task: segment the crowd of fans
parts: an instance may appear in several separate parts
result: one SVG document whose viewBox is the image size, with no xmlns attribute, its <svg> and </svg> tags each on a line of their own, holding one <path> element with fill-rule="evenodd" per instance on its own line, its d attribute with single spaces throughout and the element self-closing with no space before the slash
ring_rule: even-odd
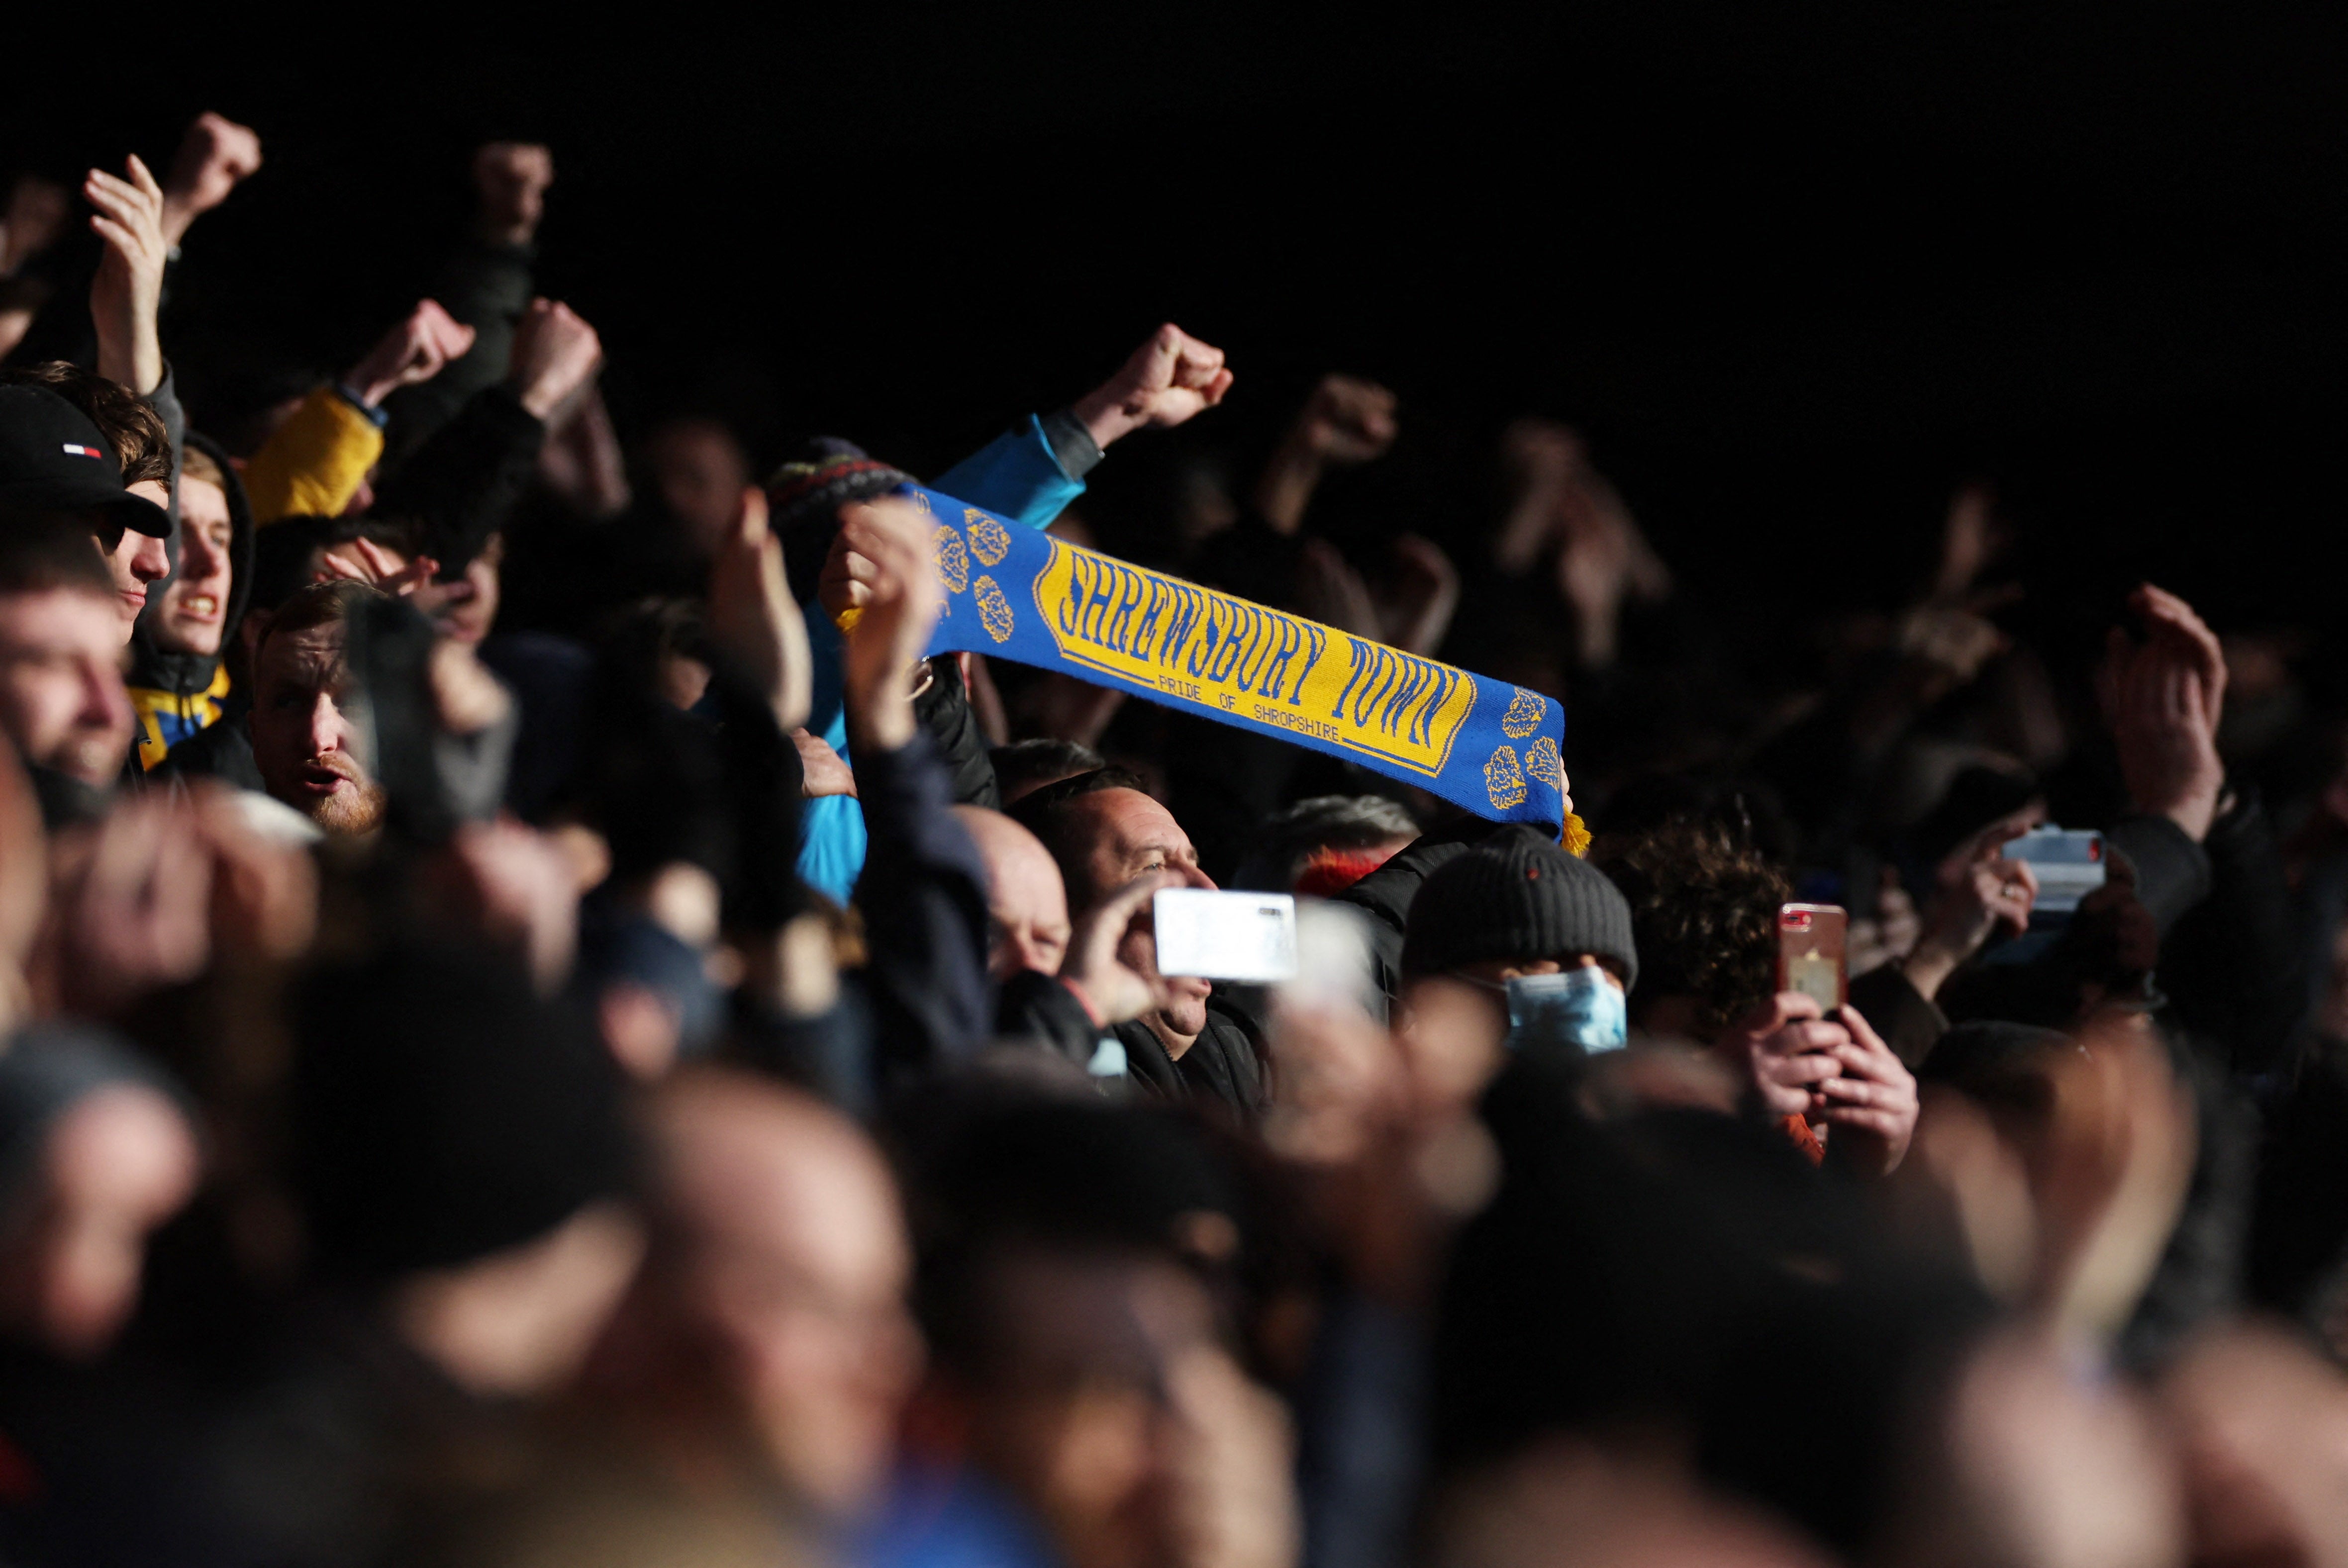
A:
<svg viewBox="0 0 2348 1568">
<path fill-rule="evenodd" d="M 2348 1562 L 2348 785 L 2340 724 L 2296 685 L 2287 640 L 2219 636 L 2184 598 L 2140 586 L 2090 661 L 2025 645 L 1998 618 L 2021 582 L 1992 496 L 1954 497 L 1933 578 L 1895 610 L 1775 629 L 1816 657 L 1757 661 L 1674 574 L 1572 431 L 1529 417 L 1497 433 L 1488 516 L 1373 542 L 1344 528 L 1331 475 L 1371 485 L 1406 412 L 1379 385 L 1326 376 L 1256 468 L 1168 463 L 1150 565 L 1563 701 L 1573 804 L 1595 841 L 1474 818 L 1385 774 L 1048 671 L 927 650 L 942 603 L 928 525 L 888 458 L 829 436 L 766 453 L 697 410 L 616 429 L 594 326 L 532 285 L 550 150 L 480 149 L 476 222 L 417 307 L 343 373 L 264 383 L 174 360 L 173 261 L 263 159 L 253 131 L 206 114 L 160 179 L 135 156 L 74 191 L 20 179 L 0 230 L 0 1563 L 798 1565 L 810 1568 L 1550 1568 L 1581 1563 L 2159 1564 Z M 1007 433 L 925 484 L 1074 542 L 1125 541 L 1072 507 L 1094 467 L 1247 395 L 1220 350 L 1169 323 L 1063 408 L 992 410 Z M 1159 972 L 1152 895 L 1220 885 L 1298 894 L 1315 936 L 1297 983 L 1253 988 Z M 1798 899 L 1849 911 L 1848 1003 L 1779 988 L 1779 907 Z M 2042 823 L 2101 832 L 2104 885 L 2053 919 L 2016 837 Z M 1551 1037 L 1510 1010 L 1538 976 L 1571 979 L 1624 1022 L 1621 1050 Z M 101 247 L 85 297 L 58 238 L 85 224 Z"/>
</svg>

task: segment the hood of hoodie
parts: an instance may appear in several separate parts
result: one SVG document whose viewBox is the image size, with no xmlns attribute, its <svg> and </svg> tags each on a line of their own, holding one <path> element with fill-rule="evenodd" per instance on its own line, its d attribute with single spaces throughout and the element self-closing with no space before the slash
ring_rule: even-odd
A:
<svg viewBox="0 0 2348 1568">
<path fill-rule="evenodd" d="M 151 586 L 148 610 L 143 611 L 133 634 L 128 685 L 188 696 L 201 694 L 211 684 L 218 672 L 221 656 L 167 651 L 156 646 L 152 633 L 165 589 L 176 579 L 181 555 L 177 529 L 170 542 L 172 573 Z M 188 445 L 209 455 L 221 472 L 232 527 L 231 548 L 232 581 L 221 643 L 223 651 L 234 642 L 252 592 L 255 525 L 240 476 L 224 450 L 208 437 L 191 430 L 185 437 Z"/>
</svg>

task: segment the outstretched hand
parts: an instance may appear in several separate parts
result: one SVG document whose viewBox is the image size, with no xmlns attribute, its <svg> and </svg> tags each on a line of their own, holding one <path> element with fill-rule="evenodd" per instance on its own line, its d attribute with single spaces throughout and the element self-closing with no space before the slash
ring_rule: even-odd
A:
<svg viewBox="0 0 2348 1568">
<path fill-rule="evenodd" d="M 94 210 L 90 227 L 105 243 L 105 251 L 92 283 L 90 303 L 98 345 L 98 372 L 142 396 L 158 389 L 165 369 L 156 322 L 170 247 L 162 229 L 163 193 L 145 164 L 134 155 L 127 159 L 127 179 L 91 169 L 83 190 Z"/>
<path fill-rule="evenodd" d="M 1381 640 L 1385 634 L 1375 601 L 1365 580 L 1334 546 L 1321 538 L 1308 539 L 1299 553 L 1295 590 L 1297 606 L 1310 618 L 1369 641 Z"/>
<path fill-rule="evenodd" d="M 1114 376 L 1074 405 L 1073 411 L 1098 446 L 1105 449 L 1123 436 L 1144 426 L 1171 427 L 1220 403 L 1233 383 L 1233 373 L 1225 366 L 1223 351 L 1203 343 L 1168 322 L 1142 344 Z"/>
<path fill-rule="evenodd" d="M 473 645 L 451 637 L 438 637 L 432 645 L 426 665 L 427 687 L 431 697 L 435 718 L 442 732 L 459 737 L 477 735 L 507 720 L 514 701 L 510 692 L 480 660 Z"/>
<path fill-rule="evenodd" d="M 424 596 L 418 609 L 438 609 L 439 603 L 430 596 L 441 563 L 427 555 L 410 559 L 372 539 L 360 538 L 320 554 L 313 576 L 314 582 L 340 579 L 365 583 L 394 597 Z"/>
<path fill-rule="evenodd" d="M 1940 563 L 1935 577 L 1931 601 L 1942 604 L 1962 604 L 1975 592 L 1975 585 L 1983 571 L 1998 559 L 2008 544 L 2008 530 L 1998 516 L 1995 496 L 1986 486 L 1973 483 L 1961 486 L 1952 496 L 1943 527 Z"/>
<path fill-rule="evenodd" d="M 375 407 L 396 389 L 429 380 L 469 350 L 477 335 L 474 327 L 457 321 L 436 300 L 425 299 L 405 318 L 394 325 L 346 374 L 345 384 L 367 407 Z"/>
<path fill-rule="evenodd" d="M 769 527 L 767 500 L 762 489 L 745 487 L 713 561 L 708 599 L 709 631 L 715 642 L 765 697 L 778 726 L 788 733 L 805 724 L 811 702 L 811 658 L 804 618 L 786 582 L 781 547 Z"/>
<path fill-rule="evenodd" d="M 190 126 L 175 155 L 164 190 L 161 213 L 162 231 L 168 245 L 177 247 L 196 219 L 223 203 L 240 183 L 259 170 L 263 162 L 260 138 L 253 130 L 207 110 Z"/>
<path fill-rule="evenodd" d="M 2140 812 L 2168 816 L 2197 843 L 2206 836 L 2224 790 L 2224 766 L 2215 744 L 2228 674 L 2219 638 L 2179 597 L 2147 584 L 2130 596 L 2130 606 L 2142 619 L 2147 636 L 2139 645 L 2116 627 L 2108 633 L 2106 661 L 2098 674 L 2098 693 L 2117 749 L 2122 774 L 2132 802 Z"/>
<path fill-rule="evenodd" d="M 942 610 L 944 597 L 931 554 L 931 515 L 903 499 L 885 497 L 841 507 L 839 547 L 864 562 L 862 614 L 846 638 L 843 681 L 851 739 L 859 748 L 895 751 L 912 741 L 917 723 L 911 697 L 911 680 Z"/>
<path fill-rule="evenodd" d="M 1529 415 L 1513 422 L 1503 434 L 1500 444 L 1501 458 L 1512 495 L 1506 517 L 1492 547 L 1493 561 L 1506 575 L 1518 576 L 1530 569 L 1557 532 L 1557 515 L 1586 460 L 1581 437 L 1570 427 L 1551 420 Z"/>
</svg>

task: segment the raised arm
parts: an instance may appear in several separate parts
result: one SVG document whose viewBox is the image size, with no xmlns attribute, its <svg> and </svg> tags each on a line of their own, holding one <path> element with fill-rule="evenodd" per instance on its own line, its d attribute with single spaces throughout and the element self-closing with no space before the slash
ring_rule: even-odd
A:
<svg viewBox="0 0 2348 1568">
<path fill-rule="evenodd" d="M 164 366 L 157 322 L 164 269 L 170 251 L 162 228 L 163 192 L 146 165 L 134 155 L 127 159 L 125 177 L 93 169 L 88 175 L 83 192 L 95 210 L 89 223 L 106 247 L 91 287 L 90 306 L 98 343 L 98 372 L 143 396 L 155 391 L 163 381 Z"/>
<path fill-rule="evenodd" d="M 243 483 L 258 525 L 295 515 L 335 516 L 349 507 L 384 451 L 384 400 L 395 390 L 429 381 L 472 344 L 475 333 L 428 298 L 394 326 L 335 384 L 318 388 L 273 432 L 245 469 Z"/>
<path fill-rule="evenodd" d="M 255 131 L 208 110 L 197 118 L 184 135 L 162 189 L 161 231 L 168 249 L 176 251 L 195 220 L 222 204 L 238 186 L 262 169 L 263 159 L 261 140 Z"/>
<path fill-rule="evenodd" d="M 1137 429 L 1177 426 L 1220 402 L 1234 380 L 1221 352 L 1170 323 L 1161 325 L 1109 378 L 1066 409 L 1028 419 L 932 481 L 942 491 L 1040 528 L 1047 525 L 1084 489 L 1084 477 L 1100 461 L 1107 447 Z"/>
<path fill-rule="evenodd" d="M 1117 373 L 1070 408 L 1097 448 L 1105 450 L 1124 436 L 1143 428 L 1177 426 L 1221 402 L 1233 383 L 1235 374 L 1226 366 L 1224 352 L 1189 335 L 1173 323 L 1166 323 L 1129 356 Z"/>
<path fill-rule="evenodd" d="M 1299 529 L 1312 496 L 1329 468 L 1360 465 L 1382 456 L 1396 436 L 1396 398 L 1392 392 L 1371 382 L 1335 374 L 1325 376 L 1310 395 L 1260 478 L 1255 497 L 1258 512 L 1281 534 L 1293 534 Z"/>
<path fill-rule="evenodd" d="M 952 813 L 950 782 L 914 710 L 911 682 L 943 602 L 930 554 L 928 517 L 905 502 L 890 499 L 843 507 L 842 533 L 871 568 L 862 615 L 846 641 L 843 673 L 846 710 L 860 804 L 868 826 L 869 852 L 855 896 L 865 920 L 870 955 L 867 972 L 884 1067 L 899 1075 L 953 1060 L 983 1045 L 993 1026 L 986 971 L 987 906 L 984 866 L 967 833 Z"/>
<path fill-rule="evenodd" d="M 2112 827 L 2109 837 L 2128 854 L 2137 866 L 2139 895 L 2164 934 L 2210 890 L 2211 874 L 2204 845 L 2225 790 L 2225 770 L 2215 745 L 2226 682 L 2226 664 L 2217 637 L 2183 600 L 2147 584 L 2130 598 L 2147 635 L 2140 643 L 2116 627 L 2110 633 L 2106 661 L 2098 675 L 2098 693 L 2112 733 L 2133 815 Z"/>
<path fill-rule="evenodd" d="M 713 640 L 730 657 L 744 679 L 757 690 L 784 733 L 798 731 L 807 722 L 811 698 L 811 663 L 806 622 L 785 579 L 780 543 L 768 526 L 768 507 L 764 491 L 753 487 L 744 491 L 741 504 L 713 562 L 708 600 L 708 630 Z"/>
<path fill-rule="evenodd" d="M 444 574 L 461 570 L 499 528 L 531 475 L 547 435 L 548 417 L 589 385 L 602 362 L 600 340 L 592 326 L 558 301 L 533 300 L 514 335 L 510 369 L 503 383 L 479 392 L 384 482 L 378 507 L 386 514 L 418 518 L 428 527 L 428 552 L 441 562 Z"/>
</svg>

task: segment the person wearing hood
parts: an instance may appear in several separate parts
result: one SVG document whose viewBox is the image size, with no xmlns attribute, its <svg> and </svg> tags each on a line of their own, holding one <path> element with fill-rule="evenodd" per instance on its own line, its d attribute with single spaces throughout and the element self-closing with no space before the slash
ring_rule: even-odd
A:
<svg viewBox="0 0 2348 1568">
<path fill-rule="evenodd" d="M 181 522 L 171 575 L 160 583 L 133 632 L 129 692 L 139 720 L 138 761 L 142 771 L 155 770 L 171 749 L 219 722 L 225 712 L 231 681 L 222 655 L 251 597 L 254 524 L 246 492 L 223 451 L 207 437 L 191 432 L 182 451 L 178 498 Z"/>
</svg>

